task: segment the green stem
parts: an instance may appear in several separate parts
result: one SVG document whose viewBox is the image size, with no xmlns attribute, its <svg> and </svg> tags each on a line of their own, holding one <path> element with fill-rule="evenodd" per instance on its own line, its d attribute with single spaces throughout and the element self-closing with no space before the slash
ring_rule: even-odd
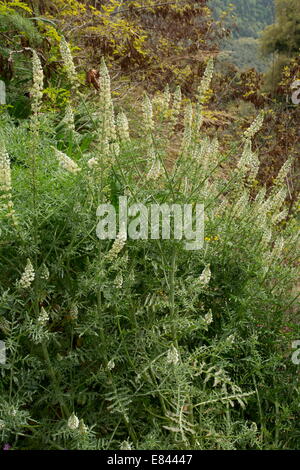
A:
<svg viewBox="0 0 300 470">
<path fill-rule="evenodd" d="M 172 333 L 173 341 L 175 346 L 178 347 L 176 330 L 175 323 L 175 283 L 176 261 L 176 251 L 175 246 L 173 249 L 171 261 L 170 277 L 169 286 L 169 295 L 170 313 L 172 324 Z"/>
<path fill-rule="evenodd" d="M 63 417 L 66 418 L 70 416 L 70 412 L 68 408 L 63 399 L 59 386 L 54 370 L 51 363 L 48 351 L 48 349 L 45 343 L 42 343 L 42 350 L 45 361 L 47 364 L 49 372 L 56 395 L 60 405 Z"/>
</svg>

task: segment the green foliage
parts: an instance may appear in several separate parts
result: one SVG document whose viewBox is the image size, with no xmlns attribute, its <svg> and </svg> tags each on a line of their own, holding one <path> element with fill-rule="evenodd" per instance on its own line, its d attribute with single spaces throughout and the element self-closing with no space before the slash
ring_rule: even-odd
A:
<svg viewBox="0 0 300 470">
<path fill-rule="evenodd" d="M 260 57 L 260 45 L 259 40 L 252 37 L 242 37 L 226 41 L 225 58 L 226 60 L 240 68 L 242 70 L 246 70 L 255 67 L 256 70 L 261 73 L 265 72 L 266 68 L 270 65 L 270 61 L 265 58 Z"/>
<path fill-rule="evenodd" d="M 225 12 L 232 12 L 231 19 L 235 27 L 233 33 L 235 38 L 242 37 L 252 37 L 257 38 L 265 27 L 273 22 L 274 18 L 274 0 L 210 0 L 210 4 L 218 18 Z"/>
<path fill-rule="evenodd" d="M 29 58 L 30 54 L 29 49 L 38 47 L 42 41 L 42 37 L 34 21 L 26 16 L 31 13 L 31 10 L 25 2 L 14 1 L 12 2 L 0 2 L 0 80 L 3 80 L 7 86 L 7 94 L 6 98 L 11 114 L 21 118 L 26 118 L 30 113 L 30 107 L 29 98 L 24 94 L 27 92 L 28 82 L 31 78 L 31 70 Z"/>
<path fill-rule="evenodd" d="M 199 2 L 192 0 L 185 0 L 178 2 L 158 2 L 154 0 L 126 1 L 115 0 L 111 1 L 105 0 L 97 1 L 95 6 L 88 2 L 69 0 L 51 0 L 47 6 L 47 17 L 55 20 L 58 28 L 64 31 L 67 38 L 81 48 L 77 55 L 77 59 L 86 71 L 94 68 L 104 54 L 110 68 L 122 75 L 121 86 L 126 89 L 130 79 L 130 86 L 144 86 L 148 88 L 152 85 L 155 90 L 160 87 L 162 82 L 179 83 L 186 88 L 192 89 L 202 72 L 206 57 L 217 50 L 217 40 L 227 35 L 227 31 L 217 27 L 212 28 L 213 20 L 206 0 Z M 42 6 L 43 2 L 38 2 Z"/>
<path fill-rule="evenodd" d="M 292 162 L 287 162 L 269 191 L 257 187 L 258 156 L 252 150 L 252 138 L 263 126 L 261 114 L 235 145 L 235 156 L 223 152 L 215 138 L 210 139 L 202 128 L 213 70 L 210 61 L 194 103 L 181 102 L 180 89 L 158 93 L 153 101 L 146 97 L 135 105 L 135 113 L 140 125 L 128 132 L 124 115 L 116 119 L 105 62 L 101 63 L 100 94 L 92 104 L 76 90 L 65 114 L 55 110 L 45 112 L 41 106 L 42 77 L 37 55 L 34 55 L 33 116 L 17 125 L 3 112 L 0 123 L 1 161 L 1 183 L 0 296 L 0 338 L 6 341 L 7 363 L 0 366 L 0 430 L 2 442 L 9 442 L 16 449 L 113 449 L 133 447 L 137 449 L 236 449 L 299 448 L 298 406 L 296 367 L 290 361 L 290 342 L 300 333 L 291 311 L 298 306 L 294 288 L 299 276 L 299 223 L 296 218 L 287 219 L 285 210 L 286 180 Z M 99 240 L 96 235 L 98 204 L 109 202 L 115 205 L 119 195 L 127 196 L 129 205 L 139 201 L 148 207 L 152 203 L 205 204 L 205 247 L 197 251 L 185 251 L 183 240 Z M 11 162 L 12 178 L 9 182 L 5 147 Z M 223 164 L 230 161 L 227 172 Z"/>
<path fill-rule="evenodd" d="M 296 0 L 276 0 L 276 22 L 265 30 L 262 39 L 262 49 L 267 54 L 274 52 L 290 56 L 290 57 L 298 53 L 300 48 L 300 3 Z"/>
<path fill-rule="evenodd" d="M 228 0 L 211 0 L 209 4 L 213 11 L 215 19 L 219 20 L 231 30 L 232 38 L 223 41 L 222 46 L 225 56 L 228 61 L 241 69 L 245 69 L 254 67 L 260 72 L 264 72 L 268 66 L 269 61 L 261 57 L 259 46 L 259 37 L 263 29 L 274 21 L 274 0 L 240 0 L 236 2 Z"/>
<path fill-rule="evenodd" d="M 273 94 L 283 90 L 287 93 L 290 93 L 290 87 L 299 74 L 300 64 L 299 56 L 300 48 L 300 3 L 296 0 L 276 0 L 276 22 L 264 30 L 261 39 L 261 50 L 266 56 L 272 54 L 275 59 L 273 65 L 268 72 L 266 82 L 268 90 L 272 90 Z"/>
</svg>

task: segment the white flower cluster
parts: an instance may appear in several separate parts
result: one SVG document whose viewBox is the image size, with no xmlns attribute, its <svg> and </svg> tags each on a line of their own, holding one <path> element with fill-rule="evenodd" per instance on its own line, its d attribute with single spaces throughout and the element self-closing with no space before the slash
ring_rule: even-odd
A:
<svg viewBox="0 0 300 470">
<path fill-rule="evenodd" d="M 181 147 L 182 152 L 187 151 L 188 151 L 191 143 L 192 136 L 192 132 L 193 112 L 193 108 L 191 103 L 188 103 L 185 110 L 184 123 L 184 132 Z"/>
<path fill-rule="evenodd" d="M 0 146 L 0 209 L 4 208 L 3 209 L 7 211 L 7 216 L 13 218 L 14 222 L 16 222 L 15 217 L 15 212 L 13 208 L 13 205 L 11 192 L 12 188 L 11 177 L 11 172 L 10 161 L 8 153 L 7 153 L 3 143 L 1 143 Z"/>
<path fill-rule="evenodd" d="M 125 233 L 121 233 L 121 231 L 117 236 L 110 250 L 107 254 L 107 259 L 111 260 L 111 261 L 116 258 L 123 248 L 126 242 L 127 237 Z"/>
<path fill-rule="evenodd" d="M 198 94 L 197 99 L 199 104 L 204 104 L 206 100 L 207 94 L 209 90 L 214 71 L 214 63 L 212 58 L 211 57 L 208 61 L 206 68 L 203 75 L 202 79 L 198 88 Z"/>
<path fill-rule="evenodd" d="M 232 213 L 236 216 L 238 217 L 242 217 L 245 210 L 247 210 L 249 202 L 249 196 L 248 192 L 244 191 L 241 196 L 234 205 L 232 209 Z"/>
<path fill-rule="evenodd" d="M 248 170 L 249 173 L 248 177 L 249 181 L 253 181 L 258 173 L 260 163 L 258 157 L 256 153 L 252 151 L 251 144 L 251 140 L 246 140 L 244 146 L 242 155 L 237 165 L 236 171 L 240 175 L 238 176 L 244 178 Z"/>
<path fill-rule="evenodd" d="M 33 111 L 35 114 L 38 113 L 40 106 L 40 102 L 42 98 L 43 94 L 43 82 L 44 78 L 42 66 L 39 58 L 36 52 L 37 51 L 33 51 L 32 61 L 33 83 L 31 90 L 31 95 L 33 99 L 32 106 Z"/>
<path fill-rule="evenodd" d="M 207 162 L 206 167 L 208 166 L 211 168 L 217 165 L 217 158 L 219 151 L 219 142 L 217 137 L 212 138 L 214 139 L 208 139 L 206 153 L 206 158 Z"/>
<path fill-rule="evenodd" d="M 12 187 L 11 184 L 11 174 L 10 161 L 9 156 L 5 148 L 3 143 L 0 148 L 0 191 L 6 192 L 10 192 Z"/>
<path fill-rule="evenodd" d="M 204 316 L 204 321 L 206 325 L 210 325 L 213 321 L 213 316 L 211 310 Z"/>
<path fill-rule="evenodd" d="M 76 320 L 78 317 L 78 308 L 76 304 L 74 303 L 72 303 L 70 309 L 69 313 L 70 317 L 72 320 Z"/>
<path fill-rule="evenodd" d="M 98 159 L 94 157 L 90 159 L 87 162 L 87 164 L 91 170 L 92 169 L 95 168 L 99 163 Z"/>
<path fill-rule="evenodd" d="M 283 237 L 279 237 L 276 241 L 271 255 L 271 259 L 274 260 L 279 258 L 283 250 L 285 245 L 285 241 Z"/>
<path fill-rule="evenodd" d="M 127 440 L 123 441 L 120 445 L 120 450 L 133 450 L 133 446 L 132 443 Z"/>
<path fill-rule="evenodd" d="M 114 281 L 114 283 L 115 287 L 119 289 L 122 288 L 123 284 L 123 276 L 121 271 L 120 273 L 118 273 Z"/>
<path fill-rule="evenodd" d="M 18 283 L 18 286 L 25 289 L 30 287 L 35 277 L 35 274 L 34 269 L 30 260 L 31 259 L 27 259 L 27 263 L 24 271 Z"/>
<path fill-rule="evenodd" d="M 109 108 L 111 104 L 111 86 L 110 77 L 106 63 L 103 57 L 102 56 L 100 67 L 100 80 L 101 94 L 101 98 L 105 100 L 103 104 L 107 104 Z"/>
<path fill-rule="evenodd" d="M 278 211 L 281 207 L 285 200 L 286 199 L 287 191 L 286 187 L 280 187 L 279 190 L 272 192 L 268 199 L 264 202 L 262 209 L 266 212 L 271 212 Z"/>
<path fill-rule="evenodd" d="M 275 260 L 279 261 L 278 260 L 282 254 L 283 250 L 285 246 L 285 241 L 283 237 L 279 237 L 275 242 L 274 246 L 272 250 L 268 252 L 266 252 L 264 257 L 265 259 L 265 265 L 263 269 L 264 273 L 266 274 L 272 266 L 274 261 Z"/>
<path fill-rule="evenodd" d="M 274 182 L 275 187 L 276 186 L 280 186 L 284 184 L 285 180 L 289 173 L 292 167 L 293 163 L 293 158 L 288 158 L 281 168 Z"/>
<path fill-rule="evenodd" d="M 150 99 L 148 95 L 145 93 L 142 105 L 145 130 L 147 132 L 152 131 L 154 128 L 153 113 L 152 104 Z"/>
<path fill-rule="evenodd" d="M 225 371 L 221 368 L 217 370 L 214 375 L 214 380 L 213 387 L 215 387 L 220 384 L 227 381 L 227 376 Z"/>
<path fill-rule="evenodd" d="M 110 76 L 104 59 L 102 57 L 100 69 L 100 97 L 101 119 L 101 126 L 99 130 L 99 135 L 100 149 L 99 158 L 101 157 L 106 165 L 105 158 L 111 157 L 119 153 L 119 147 L 116 141 L 116 131 L 113 102 L 111 96 Z"/>
<path fill-rule="evenodd" d="M 50 275 L 48 267 L 44 264 L 43 264 L 40 271 L 40 278 L 46 280 L 48 280 Z"/>
<path fill-rule="evenodd" d="M 284 208 L 281 212 L 277 213 L 276 213 L 272 216 L 271 223 L 274 225 L 279 223 L 286 219 L 289 213 L 289 212 L 288 208 Z"/>
<path fill-rule="evenodd" d="M 78 82 L 77 75 L 71 51 L 69 46 L 65 39 L 65 38 L 62 37 L 60 43 L 60 51 L 68 78 L 72 87 L 76 88 L 78 86 Z"/>
<path fill-rule="evenodd" d="M 42 307 L 39 315 L 37 320 L 39 325 L 44 326 L 46 326 L 49 320 L 49 315 L 44 308 L 45 307 Z"/>
<path fill-rule="evenodd" d="M 154 97 L 152 101 L 152 105 L 157 107 L 161 117 L 163 118 L 167 117 L 167 113 L 168 113 L 170 103 L 171 95 L 169 88 L 169 85 L 167 84 L 163 93 L 161 92 L 157 93 Z"/>
<path fill-rule="evenodd" d="M 63 122 L 69 130 L 75 132 L 75 130 L 74 115 L 73 110 L 70 104 L 69 103 L 66 107 L 65 114 L 63 120 Z"/>
<path fill-rule="evenodd" d="M 218 153 L 219 147 L 219 143 L 217 138 L 211 139 L 205 136 L 201 141 L 201 142 L 194 145 L 191 152 L 192 158 L 196 160 L 197 164 L 200 165 L 200 170 L 202 174 L 206 174 L 208 169 L 213 167 L 216 163 L 216 158 Z"/>
<path fill-rule="evenodd" d="M 172 344 L 171 348 L 168 350 L 167 355 L 167 363 L 174 364 L 174 365 L 178 364 L 179 360 L 179 355 L 178 351 L 174 345 Z"/>
<path fill-rule="evenodd" d="M 112 359 L 108 362 L 107 366 L 108 370 L 113 370 L 115 367 L 115 363 L 113 359 Z"/>
<path fill-rule="evenodd" d="M 224 198 L 218 207 L 215 209 L 214 214 L 215 217 L 219 217 L 225 212 L 227 207 L 228 207 L 228 200 L 225 198 Z"/>
<path fill-rule="evenodd" d="M 203 122 L 203 106 L 206 102 L 208 98 L 208 93 L 210 89 L 210 86 L 214 71 L 214 63 L 212 58 L 209 59 L 205 70 L 202 79 L 198 88 L 196 110 L 195 114 L 194 129 L 196 133 L 199 132 Z"/>
<path fill-rule="evenodd" d="M 252 205 L 252 213 L 255 218 L 261 220 L 262 223 L 266 218 L 266 211 L 267 213 L 266 207 L 266 203 L 267 201 L 265 200 L 266 194 L 266 187 L 262 187 L 258 192 Z M 258 226 L 262 226 L 259 223 Z M 261 227 L 265 229 L 265 226 Z M 262 219 L 263 216 L 263 221 Z M 257 219 L 256 222 L 257 224 Z"/>
<path fill-rule="evenodd" d="M 79 426 L 79 420 L 77 416 L 76 416 L 74 412 L 70 415 L 70 416 L 67 423 L 68 427 L 72 430 L 76 430 Z"/>
<path fill-rule="evenodd" d="M 104 123 L 104 138 L 115 140 L 116 136 L 114 116 L 114 109 L 112 100 L 111 95 L 111 89 L 110 78 L 108 70 L 105 62 L 103 58 L 102 59 L 100 69 L 101 98 L 101 103 L 103 107 L 103 111 L 104 113 L 103 117 Z"/>
<path fill-rule="evenodd" d="M 262 128 L 264 120 L 264 113 L 262 110 L 259 114 L 248 129 L 244 132 L 244 137 L 247 141 L 248 140 L 252 139 L 257 132 Z"/>
<path fill-rule="evenodd" d="M 203 270 L 199 278 L 199 281 L 202 287 L 206 286 L 210 282 L 211 276 L 211 272 L 209 263 Z"/>
<path fill-rule="evenodd" d="M 124 112 L 120 112 L 117 116 L 116 122 L 118 133 L 120 140 L 124 142 L 130 140 L 129 131 L 128 121 L 126 116 Z"/>
<path fill-rule="evenodd" d="M 229 335 L 226 339 L 226 341 L 230 344 L 234 344 L 236 340 L 236 338 L 234 334 Z"/>
<path fill-rule="evenodd" d="M 152 159 L 153 161 L 152 165 L 149 171 L 146 176 L 146 179 L 154 181 L 158 179 L 162 174 L 163 173 L 160 160 L 156 157 Z"/>
<path fill-rule="evenodd" d="M 266 247 L 268 245 L 272 238 L 272 230 L 268 227 L 266 227 L 263 232 L 262 239 L 261 237 L 261 242 L 260 242 L 263 247 Z"/>
<path fill-rule="evenodd" d="M 72 173 L 76 173 L 82 169 L 69 157 L 65 154 L 54 147 L 52 147 L 58 160 L 61 167 L 66 170 Z"/>
<path fill-rule="evenodd" d="M 83 419 L 80 419 L 78 430 L 79 430 L 80 434 L 86 434 L 88 432 L 88 428 L 85 424 Z"/>
</svg>

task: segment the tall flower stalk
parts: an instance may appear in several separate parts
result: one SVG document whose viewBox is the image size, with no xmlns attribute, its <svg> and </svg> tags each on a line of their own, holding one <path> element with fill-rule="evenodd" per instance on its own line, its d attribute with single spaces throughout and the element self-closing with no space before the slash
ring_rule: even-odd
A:
<svg viewBox="0 0 300 470">
<path fill-rule="evenodd" d="M 7 217 L 11 218 L 15 226 L 17 224 L 17 220 L 15 214 L 14 205 L 12 199 L 12 193 L 11 170 L 10 159 L 3 142 L 0 140 L 0 211 L 3 211 Z"/>
<path fill-rule="evenodd" d="M 40 142 L 39 138 L 40 120 L 41 102 L 43 94 L 43 87 L 44 77 L 41 63 L 36 51 L 33 51 L 32 60 L 33 84 L 31 89 L 32 103 L 32 109 L 31 124 L 30 128 L 32 136 L 31 161 L 30 160 L 31 176 L 32 208 L 32 229 L 33 247 L 30 248 L 33 250 L 33 263 L 28 259 L 25 271 L 21 279 L 21 286 L 25 283 L 32 285 L 34 294 L 33 301 L 33 308 L 35 317 L 37 321 L 41 318 L 39 284 L 39 280 L 35 274 L 38 270 L 39 238 L 38 199 L 39 198 L 37 177 L 38 167 L 38 158 Z M 44 339 L 41 345 L 42 351 L 57 398 L 60 404 L 62 415 L 66 417 L 70 414 L 62 396 L 56 374 L 52 365 L 46 342 Z"/>
<path fill-rule="evenodd" d="M 60 51 L 66 73 L 71 86 L 71 90 L 74 95 L 77 93 L 79 84 L 77 74 L 69 44 L 68 43 L 64 37 L 62 37 L 60 41 Z"/>
</svg>

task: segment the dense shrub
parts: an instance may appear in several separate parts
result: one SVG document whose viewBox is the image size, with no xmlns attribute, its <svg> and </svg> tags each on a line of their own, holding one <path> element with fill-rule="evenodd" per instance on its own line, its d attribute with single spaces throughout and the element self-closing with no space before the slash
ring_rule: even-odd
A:
<svg viewBox="0 0 300 470">
<path fill-rule="evenodd" d="M 13 122 L 4 112 L 1 116 L 0 131 L 1 236 L 0 245 L 1 273 L 0 329 L 7 348 L 7 362 L 0 367 L 2 378 L 0 386 L 1 441 L 19 449 L 172 449 L 232 449 L 299 448 L 297 367 L 291 362 L 291 343 L 300 334 L 296 319 L 297 295 L 294 288 L 299 274 L 299 223 L 295 217 L 288 218 L 285 206 L 286 178 L 292 162 L 287 160 L 270 189 L 257 186 L 258 157 L 252 150 L 252 138 L 263 125 L 263 114 L 259 115 L 235 147 L 238 165 L 227 165 L 232 155 L 222 153 L 216 138 L 208 139 L 201 126 L 213 71 L 212 61 L 208 63 L 195 103 L 182 101 L 179 87 L 171 93 L 168 89 L 153 100 L 146 96 L 136 106 L 136 117 L 141 125 L 132 130 L 122 109 L 115 113 L 111 98 L 109 77 L 104 61 L 101 66 L 100 80 L 101 88 L 96 106 L 86 103 L 78 90 L 70 61 L 73 95 L 64 115 L 41 112 L 42 72 L 38 56 L 33 54 L 32 116 L 30 121 Z M 118 196 L 128 196 L 128 205 L 138 202 L 148 206 L 152 203 L 205 204 L 205 244 L 202 250 L 186 251 L 183 240 L 98 240 L 96 211 L 99 203 L 110 202 L 118 209 Z"/>
</svg>

